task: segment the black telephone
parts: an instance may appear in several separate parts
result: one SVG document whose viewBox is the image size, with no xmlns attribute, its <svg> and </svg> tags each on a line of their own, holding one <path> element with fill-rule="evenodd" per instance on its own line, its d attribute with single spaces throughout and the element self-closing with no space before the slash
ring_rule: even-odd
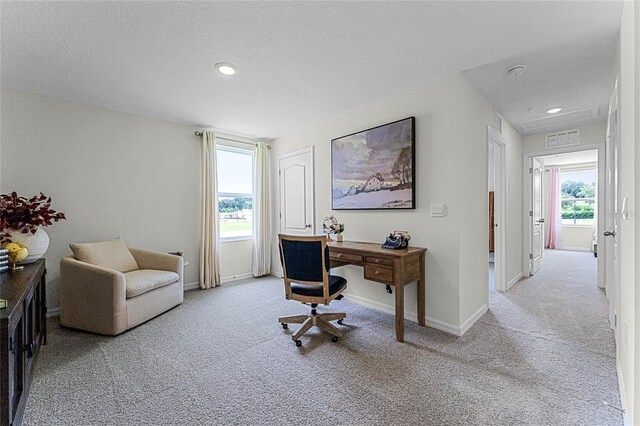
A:
<svg viewBox="0 0 640 426">
<path fill-rule="evenodd" d="M 382 246 L 382 248 L 387 249 L 404 249 L 408 247 L 408 241 L 412 238 L 407 231 L 393 231 L 386 239 L 385 243 Z"/>
</svg>

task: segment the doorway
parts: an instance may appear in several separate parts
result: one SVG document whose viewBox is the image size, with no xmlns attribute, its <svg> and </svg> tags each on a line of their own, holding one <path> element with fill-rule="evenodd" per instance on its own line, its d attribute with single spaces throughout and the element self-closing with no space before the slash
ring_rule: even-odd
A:
<svg viewBox="0 0 640 426">
<path fill-rule="evenodd" d="M 506 248 L 506 242 L 507 216 L 506 212 L 507 198 L 506 142 L 500 133 L 489 126 L 487 132 L 488 174 L 488 202 L 489 210 L 488 215 L 489 219 L 488 224 L 489 245 L 487 249 L 487 258 L 489 265 L 489 290 L 506 291 L 506 262 L 505 258 Z"/>
<path fill-rule="evenodd" d="M 604 162 L 604 144 L 595 144 L 589 146 L 565 148 L 525 154 L 525 172 L 528 177 L 525 181 L 525 224 L 525 242 L 527 248 L 523 262 L 525 276 L 535 275 L 544 265 L 544 255 L 547 250 L 561 250 L 571 252 L 590 252 L 595 264 L 597 286 L 604 287 L 604 260 L 602 256 L 598 257 L 598 247 L 602 248 L 601 243 L 601 234 L 604 224 L 605 195 Z"/>
</svg>

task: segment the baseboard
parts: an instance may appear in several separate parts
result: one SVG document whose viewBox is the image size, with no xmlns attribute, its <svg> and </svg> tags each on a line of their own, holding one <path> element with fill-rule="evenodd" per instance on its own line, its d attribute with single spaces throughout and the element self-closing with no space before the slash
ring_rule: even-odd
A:
<svg viewBox="0 0 640 426">
<path fill-rule="evenodd" d="M 474 313 L 463 323 L 459 326 L 444 322 L 427 316 L 426 319 L 426 324 L 431 327 L 457 336 L 459 337 L 465 334 L 488 310 L 488 306 L 486 304 L 481 307 Z"/>
<path fill-rule="evenodd" d="M 430 327 L 458 336 L 461 336 L 473 326 L 488 309 L 487 305 L 484 305 L 477 311 L 460 326 L 456 326 L 436 319 L 425 316 L 425 324 Z M 346 299 L 355 303 L 393 315 L 395 315 L 394 307 L 375 301 L 351 294 L 343 293 Z M 416 313 L 405 311 L 404 318 L 416 323 L 418 322 Z"/>
<path fill-rule="evenodd" d="M 560 250 L 569 251 L 591 252 L 592 252 L 592 250 L 587 248 L 581 247 L 561 247 Z"/>
<path fill-rule="evenodd" d="M 48 318 L 51 317 L 59 316 L 60 314 L 60 307 L 55 307 L 57 308 L 47 308 L 47 313 L 46 315 Z"/>
<path fill-rule="evenodd" d="M 249 278 L 253 278 L 253 274 L 251 273 L 244 273 L 246 274 L 241 274 L 232 276 L 224 277 L 221 278 L 221 284 L 222 284 L 243 280 Z"/>
<path fill-rule="evenodd" d="M 621 403 L 621 407 L 624 411 L 623 412 L 623 420 L 624 426 L 633 426 L 632 420 L 628 411 L 625 397 L 626 397 L 625 387 L 624 380 L 618 361 L 616 359 L 616 367 L 618 379 L 620 396 Z"/>
<path fill-rule="evenodd" d="M 183 286 L 184 291 L 188 291 L 197 289 L 201 288 L 199 286 L 199 282 L 194 282 L 192 283 L 188 283 Z"/>
<path fill-rule="evenodd" d="M 515 276 L 508 282 L 506 286 L 506 290 L 508 290 L 517 282 L 523 277 L 523 273 L 521 272 L 520 272 Z"/>
<path fill-rule="evenodd" d="M 462 334 L 461 327 L 456 326 L 428 316 L 425 317 L 425 322 L 427 326 L 437 329 L 456 336 L 461 336 Z"/>
<path fill-rule="evenodd" d="M 343 293 L 344 297 L 348 300 L 360 305 L 381 311 L 395 316 L 395 311 L 394 307 L 382 303 L 358 296 L 351 294 Z M 412 321 L 416 323 L 418 322 L 416 313 L 409 312 L 405 311 L 404 318 Z"/>
<path fill-rule="evenodd" d="M 460 327 L 461 332 L 460 336 L 464 335 L 488 310 L 488 305 L 485 304 L 480 308 L 465 321 Z"/>
</svg>

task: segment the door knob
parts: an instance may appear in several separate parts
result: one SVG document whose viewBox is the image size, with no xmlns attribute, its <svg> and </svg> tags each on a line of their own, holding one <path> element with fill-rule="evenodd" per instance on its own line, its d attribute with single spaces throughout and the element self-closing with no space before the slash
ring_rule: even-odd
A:
<svg viewBox="0 0 640 426">
<path fill-rule="evenodd" d="M 306 226 L 305 224 L 305 228 L 310 228 L 313 226 L 311 224 L 307 224 Z"/>
<path fill-rule="evenodd" d="M 614 237 L 616 236 L 616 232 L 614 231 L 604 231 L 603 234 L 605 236 L 610 236 Z"/>
</svg>

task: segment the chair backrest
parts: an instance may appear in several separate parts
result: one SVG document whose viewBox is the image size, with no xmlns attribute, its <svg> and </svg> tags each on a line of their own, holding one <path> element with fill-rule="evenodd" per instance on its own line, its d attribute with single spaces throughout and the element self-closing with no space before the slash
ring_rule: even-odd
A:
<svg viewBox="0 0 640 426">
<path fill-rule="evenodd" d="M 314 283 L 321 284 L 327 280 L 330 265 L 329 252 L 325 236 L 295 236 L 279 234 L 279 243 L 281 260 L 285 280 L 301 283 Z"/>
</svg>

